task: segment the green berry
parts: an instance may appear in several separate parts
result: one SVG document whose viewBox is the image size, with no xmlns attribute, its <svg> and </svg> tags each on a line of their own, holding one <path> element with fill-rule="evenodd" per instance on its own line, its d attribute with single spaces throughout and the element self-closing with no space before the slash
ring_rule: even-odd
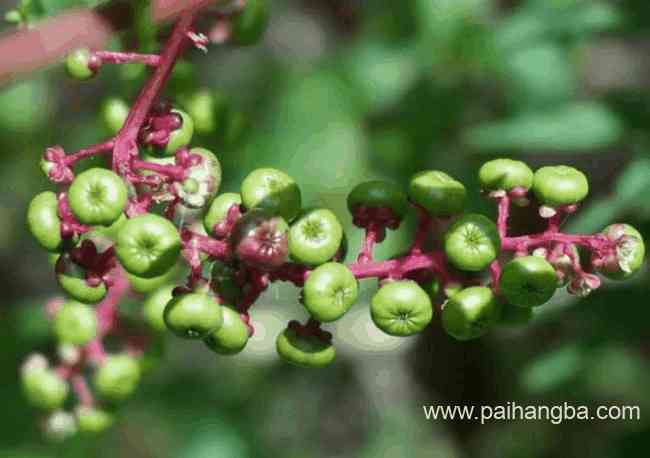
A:
<svg viewBox="0 0 650 458">
<path fill-rule="evenodd" d="M 267 210 L 273 214 L 281 216 L 288 222 L 294 219 L 299 213 L 301 206 L 301 193 L 295 181 L 287 174 L 279 170 L 271 168 L 261 168 L 253 171 L 243 180 L 241 188 L 241 195 L 244 206 L 249 209 L 259 208 Z"/>
<path fill-rule="evenodd" d="M 61 259 L 57 260 L 57 282 L 64 291 L 73 298 L 81 302 L 88 304 L 94 304 L 100 302 L 105 296 L 107 292 L 106 286 L 103 281 L 96 286 L 90 286 L 86 280 L 86 271 L 71 260 L 67 254 L 63 254 Z"/>
<path fill-rule="evenodd" d="M 500 240 L 496 225 L 485 216 L 477 214 L 466 214 L 461 217 L 449 228 L 444 237 L 444 249 L 449 260 L 457 269 L 468 271 L 479 271 L 485 269 L 491 262 L 495 260 L 500 248 Z"/>
<path fill-rule="evenodd" d="M 316 368 L 328 366 L 335 359 L 336 353 L 334 346 L 330 343 L 325 342 L 316 336 L 300 336 L 294 330 L 287 328 L 278 336 L 276 343 L 276 349 L 279 355 L 286 361 L 294 365 L 311 368 L 312 367 Z"/>
<path fill-rule="evenodd" d="M 183 106 L 194 122 L 195 131 L 200 134 L 215 134 L 220 127 L 223 127 L 225 116 L 228 110 L 228 103 L 227 98 L 222 92 L 211 92 L 206 89 L 202 89 L 195 92 L 187 98 Z"/>
<path fill-rule="evenodd" d="M 224 355 L 233 355 L 242 351 L 245 347 L 249 338 L 249 332 L 248 328 L 237 311 L 228 306 L 222 306 L 223 316 L 223 325 L 219 328 L 207 334 L 204 340 L 207 346 L 216 353 Z"/>
<path fill-rule="evenodd" d="M 214 226 L 222 222 L 226 217 L 230 208 L 234 205 L 241 205 L 242 202 L 241 195 L 237 193 L 223 193 L 215 198 L 210 205 L 203 219 L 204 228 L 209 235 L 213 233 Z"/>
<path fill-rule="evenodd" d="M 181 270 L 179 264 L 175 264 L 172 268 L 162 275 L 160 276 L 149 278 L 144 278 L 133 275 L 127 272 L 127 277 L 133 290 L 139 293 L 146 294 L 154 292 L 173 281 L 178 277 Z"/>
<path fill-rule="evenodd" d="M 432 320 L 433 312 L 432 304 L 428 294 L 415 282 L 410 280 L 402 280 L 388 283 L 380 288 L 372 299 L 370 308 L 372 320 L 378 328 L 390 335 L 405 337 L 421 332 Z"/>
<path fill-rule="evenodd" d="M 337 217 L 332 211 L 325 209 L 313 209 L 303 213 L 291 226 L 288 239 L 290 256 L 297 261 L 309 265 L 317 265 L 325 263 L 333 257 L 339 249 L 343 235 L 343 229 Z"/>
<path fill-rule="evenodd" d="M 129 220 L 119 231 L 115 248 L 118 259 L 124 268 L 133 275 L 145 278 L 157 277 L 166 273 L 176 264 L 181 250 L 181 239 L 176 227 L 168 220 L 160 216 L 152 214 L 144 214 Z"/>
<path fill-rule="evenodd" d="M 114 135 L 118 133 L 122 128 L 128 116 L 130 109 L 129 105 L 124 100 L 117 98 L 109 98 L 104 103 L 101 110 L 102 118 L 104 124 L 109 132 Z"/>
<path fill-rule="evenodd" d="M 92 54 L 88 49 L 82 48 L 75 50 L 68 55 L 65 60 L 65 67 L 68 74 L 71 77 L 78 80 L 87 80 L 96 75 L 96 69 L 92 68 L 92 61 L 93 59 Z"/>
<path fill-rule="evenodd" d="M 164 320 L 164 311 L 167 305 L 172 299 L 173 285 L 169 285 L 156 289 L 155 291 L 148 295 L 143 304 L 143 312 L 145 320 L 152 329 L 159 332 L 163 332 L 167 330 L 167 327 Z"/>
<path fill-rule="evenodd" d="M 222 175 L 220 162 L 212 152 L 203 148 L 191 148 L 190 154 L 201 156 L 202 160 L 200 164 L 191 167 L 187 170 L 185 179 L 183 183 L 177 183 L 175 189 L 178 196 L 187 207 L 196 209 L 202 208 L 213 199 L 217 192 L 221 183 Z"/>
<path fill-rule="evenodd" d="M 164 150 L 164 154 L 167 156 L 173 156 L 179 148 L 188 146 L 191 142 L 194 131 L 194 124 L 192 119 L 189 114 L 180 110 L 174 109 L 170 111 L 180 117 L 181 122 L 181 126 L 170 134 L 169 140 Z"/>
<path fill-rule="evenodd" d="M 61 235 L 61 224 L 58 212 L 58 202 L 55 193 L 49 191 L 38 194 L 31 202 L 27 214 L 27 223 L 30 231 L 40 245 L 49 252 L 57 252 L 62 249 L 63 241 Z"/>
<path fill-rule="evenodd" d="M 256 43 L 263 35 L 267 27 L 269 14 L 267 0 L 246 0 L 244 9 L 240 12 L 236 14 L 231 22 L 231 26 L 230 37 L 233 42 L 239 45 L 250 45 Z"/>
<path fill-rule="evenodd" d="M 163 317 L 166 325 L 173 333 L 180 337 L 191 339 L 199 339 L 204 337 L 209 333 L 218 329 L 222 326 L 224 318 L 223 317 L 222 307 L 216 302 L 213 296 L 202 293 L 185 293 L 172 298 L 165 308 Z"/>
<path fill-rule="evenodd" d="M 573 204 L 580 202 L 587 196 L 589 189 L 587 178 L 583 173 L 572 167 L 560 165 L 543 167 L 537 170 L 534 175 L 533 191 L 539 202 L 544 205 L 551 207 L 556 207 Z"/>
<path fill-rule="evenodd" d="M 434 216 L 450 216 L 463 212 L 466 193 L 464 185 L 443 172 L 431 170 L 419 172 L 411 178 L 408 189 L 408 196 L 415 203 L 424 208 Z"/>
<path fill-rule="evenodd" d="M 88 407 L 82 406 L 77 409 L 76 413 L 79 431 L 82 433 L 91 434 L 97 434 L 102 432 L 109 428 L 113 423 L 114 419 L 112 414 L 104 410 L 92 407 Z"/>
<path fill-rule="evenodd" d="M 457 293 L 448 300 L 444 306 L 442 316 L 443 327 L 447 333 L 458 340 L 464 341 L 474 339 L 482 336 L 499 320 L 501 307 L 491 290 L 486 287 L 468 287 Z"/>
<path fill-rule="evenodd" d="M 500 290 L 504 297 L 510 304 L 522 307 L 533 307 L 541 305 L 549 301 L 552 297 L 557 287 L 558 280 L 555 270 L 551 264 L 543 258 L 538 256 L 522 256 L 514 259 L 506 264 L 502 271 L 499 283 Z"/>
<path fill-rule="evenodd" d="M 398 186 L 393 183 L 379 180 L 375 180 L 362 183 L 356 186 L 349 194 L 347 198 L 347 205 L 350 212 L 354 214 L 355 210 L 361 206 L 374 209 L 387 208 L 391 210 L 395 217 L 401 219 L 406 213 L 408 209 L 408 201 L 406 195 Z"/>
<path fill-rule="evenodd" d="M 23 391 L 29 403 L 37 408 L 45 410 L 55 410 L 62 406 L 68 395 L 69 390 L 68 385 L 63 378 L 58 375 L 55 371 L 45 368 L 37 368 L 22 371 L 22 385 Z"/>
<path fill-rule="evenodd" d="M 533 185 L 533 172 L 524 162 L 508 159 L 496 159 L 491 161 L 486 162 L 479 170 L 479 179 L 482 190 L 493 191 L 502 190 L 509 191 L 517 187 L 528 189 Z"/>
<path fill-rule="evenodd" d="M 633 227 L 627 224 L 613 224 L 606 227 L 602 232 L 609 240 L 615 243 L 615 252 L 610 255 L 598 269 L 600 273 L 613 280 L 622 280 L 628 278 L 640 270 L 643 264 L 645 256 L 645 247 L 642 235 Z"/>
<path fill-rule="evenodd" d="M 68 195 L 71 210 L 77 219 L 83 224 L 108 226 L 115 222 L 121 216 L 127 205 L 128 191 L 122 179 L 112 171 L 99 168 L 92 168 L 78 175 L 71 184 Z"/>
<path fill-rule="evenodd" d="M 139 364 L 135 358 L 125 354 L 120 354 L 107 357 L 103 364 L 96 371 L 93 379 L 94 385 L 99 395 L 109 401 L 116 402 L 122 401 L 129 397 L 135 390 L 139 384 L 141 373 Z"/>
<path fill-rule="evenodd" d="M 87 305 L 74 301 L 67 301 L 61 308 L 56 315 L 54 321 L 54 332 L 57 338 L 60 343 L 81 346 L 86 344 L 96 337 L 97 333 L 97 321 L 94 309 Z"/>
<path fill-rule="evenodd" d="M 358 282 L 348 267 L 343 264 L 331 262 L 320 266 L 310 273 L 304 285 L 303 298 L 305 306 L 312 317 L 318 321 L 327 322 L 335 321 L 344 315 L 356 301 L 358 294 Z"/>
</svg>

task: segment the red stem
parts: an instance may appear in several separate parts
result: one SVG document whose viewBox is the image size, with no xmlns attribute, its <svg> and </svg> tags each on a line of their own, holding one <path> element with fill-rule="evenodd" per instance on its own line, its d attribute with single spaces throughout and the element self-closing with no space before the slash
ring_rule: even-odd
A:
<svg viewBox="0 0 650 458">
<path fill-rule="evenodd" d="M 112 151 L 115 143 L 114 139 L 111 139 L 99 144 L 98 144 L 82 149 L 75 153 L 65 156 L 65 166 L 71 166 L 81 160 L 95 155 L 100 154 L 106 153 Z"/>
<path fill-rule="evenodd" d="M 138 159 L 134 159 L 132 163 L 133 169 L 139 169 L 152 171 L 176 181 L 182 181 L 185 177 L 185 168 L 180 166 L 169 164 L 159 164 Z"/>
<path fill-rule="evenodd" d="M 144 54 L 132 52 L 95 51 L 93 54 L 99 59 L 101 63 L 121 64 L 138 63 L 154 67 L 159 65 L 162 56 L 155 54 Z"/>
</svg>

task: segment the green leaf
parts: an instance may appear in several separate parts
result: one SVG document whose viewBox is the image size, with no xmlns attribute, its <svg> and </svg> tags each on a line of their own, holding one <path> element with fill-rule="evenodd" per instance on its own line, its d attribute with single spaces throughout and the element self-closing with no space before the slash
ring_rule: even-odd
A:
<svg viewBox="0 0 650 458">
<path fill-rule="evenodd" d="M 491 152 L 498 150 L 517 150 L 523 152 L 533 152 L 541 150 L 555 151 L 578 152 L 609 146 L 618 140 L 624 129 L 618 117 L 601 104 L 594 102 L 577 102 L 549 111 L 538 113 L 527 113 L 504 120 L 485 123 L 465 130 L 464 139 L 467 144 L 482 151 Z"/>
</svg>

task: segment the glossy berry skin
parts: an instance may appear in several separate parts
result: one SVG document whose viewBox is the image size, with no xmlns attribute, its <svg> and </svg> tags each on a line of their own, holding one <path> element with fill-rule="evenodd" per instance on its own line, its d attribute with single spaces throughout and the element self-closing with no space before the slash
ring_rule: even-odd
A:
<svg viewBox="0 0 650 458">
<path fill-rule="evenodd" d="M 211 276 L 211 281 L 210 285 L 215 294 L 224 301 L 229 304 L 237 304 L 243 297 L 242 286 L 239 285 L 235 278 L 235 269 L 221 262 L 217 261 L 212 265 Z"/>
<path fill-rule="evenodd" d="M 244 206 L 248 209 L 264 209 L 275 215 L 281 216 L 288 222 L 292 221 L 299 213 L 301 206 L 301 193 L 295 181 L 287 174 L 279 170 L 271 168 L 263 168 L 252 171 L 243 181 L 241 187 L 241 195 Z"/>
<path fill-rule="evenodd" d="M 248 212 L 238 221 L 233 230 L 230 239 L 230 243 L 236 256 L 242 261 L 251 266 L 266 270 L 272 270 L 281 266 L 288 260 L 288 233 L 289 227 L 283 218 L 275 216 L 264 210 L 253 210 Z"/>
<path fill-rule="evenodd" d="M 202 293 L 184 293 L 176 296 L 166 305 L 163 316 L 166 327 L 179 337 L 190 339 L 198 339 L 203 338 L 209 333 L 218 329 L 222 326 L 224 321 L 222 308 L 211 295 Z"/>
<path fill-rule="evenodd" d="M 233 355 L 241 352 L 245 347 L 249 338 L 249 331 L 247 326 L 241 318 L 240 313 L 229 306 L 221 307 L 223 314 L 223 325 L 219 328 L 207 334 L 204 339 L 205 344 L 213 351 L 222 355 Z"/>
<path fill-rule="evenodd" d="M 551 264 L 543 258 L 538 256 L 522 256 L 514 259 L 507 263 L 503 268 L 499 283 L 500 290 L 504 297 L 510 304 L 522 307 L 535 307 L 550 301 L 557 287 L 558 280 L 555 270 Z"/>
<path fill-rule="evenodd" d="M 608 278 L 615 280 L 623 280 L 631 276 L 641 269 L 645 258 L 645 246 L 642 235 L 633 227 L 627 224 L 613 224 L 606 227 L 601 233 L 616 244 L 615 252 L 610 257 L 606 259 L 603 265 L 598 268 L 598 271 Z"/>
<path fill-rule="evenodd" d="M 370 308 L 372 320 L 378 328 L 390 335 L 403 337 L 412 335 L 421 332 L 431 321 L 434 314 L 430 297 L 417 283 L 411 280 L 402 280 L 385 284 L 377 292 L 372 299 Z"/>
<path fill-rule="evenodd" d="M 474 339 L 482 336 L 499 320 L 501 307 L 490 288 L 484 287 L 468 287 L 457 293 L 448 300 L 443 308 L 442 319 L 443 327 L 448 334 L 458 340 L 464 341 Z"/>
<path fill-rule="evenodd" d="M 94 309 L 87 305 L 74 301 L 67 301 L 61 308 L 56 315 L 54 321 L 54 333 L 60 343 L 81 346 L 86 344 L 96 337 L 97 333 L 97 321 Z"/>
<path fill-rule="evenodd" d="M 488 267 L 491 262 L 495 260 L 500 248 L 500 240 L 496 225 L 485 216 L 477 214 L 466 214 L 461 217 L 449 228 L 444 237 L 444 250 L 450 262 L 458 269 L 468 271 L 479 271 Z"/>
<path fill-rule="evenodd" d="M 93 168 L 79 174 L 71 184 L 68 196 L 71 210 L 81 224 L 109 226 L 121 216 L 126 207 L 128 195 L 126 186 L 121 178 L 110 170 L 99 168 Z"/>
<path fill-rule="evenodd" d="M 235 44 L 242 45 L 250 45 L 258 42 L 264 33 L 267 27 L 269 14 L 267 0 L 247 0 L 244 9 L 232 18 L 230 35 L 231 39 Z"/>
<path fill-rule="evenodd" d="M 170 111 L 177 115 L 181 121 L 181 126 L 177 129 L 171 132 L 168 142 L 164 150 L 164 155 L 169 156 L 173 156 L 179 148 L 187 146 L 191 143 L 194 132 L 194 124 L 192 118 L 185 111 L 174 109 Z"/>
<path fill-rule="evenodd" d="M 173 299 L 172 292 L 175 286 L 171 285 L 167 285 L 157 289 L 147 296 L 143 305 L 143 314 L 146 322 L 152 329 L 158 332 L 163 332 L 167 330 L 167 327 L 164 320 L 164 311 L 167 305 Z"/>
<path fill-rule="evenodd" d="M 106 285 L 102 282 L 95 286 L 90 286 L 86 280 L 86 273 L 84 269 L 73 262 L 65 253 L 58 258 L 56 265 L 57 281 L 60 287 L 69 295 L 73 298 L 81 302 L 88 304 L 93 304 L 97 303 L 103 299 L 107 292 Z"/>
<path fill-rule="evenodd" d="M 449 216 L 461 213 L 464 208 L 466 193 L 464 185 L 450 176 L 443 172 L 431 170 L 417 173 L 411 179 L 408 188 L 408 195 L 411 201 L 427 210 L 432 216 Z"/>
<path fill-rule="evenodd" d="M 587 196 L 589 189 L 587 178 L 583 173 L 572 167 L 560 165 L 562 166 L 553 166 L 543 167 L 537 170 L 534 175 L 533 191 L 538 201 L 542 204 L 551 207 L 556 207 L 573 204 L 580 202 Z"/>
<path fill-rule="evenodd" d="M 406 213 L 408 209 L 408 202 L 406 194 L 396 185 L 390 182 L 379 180 L 375 180 L 361 183 L 353 188 L 347 198 L 347 205 L 349 210 L 353 215 L 359 207 L 363 207 L 373 209 L 379 209 L 386 208 L 390 209 L 396 218 L 401 219 Z"/>
<path fill-rule="evenodd" d="M 29 206 L 27 214 L 27 220 L 28 228 L 39 244 L 43 248 L 50 252 L 59 252 L 63 246 L 63 241 L 61 235 L 61 222 L 58 213 L 58 202 L 55 193 L 47 191 L 39 194 L 32 200 Z"/>
<path fill-rule="evenodd" d="M 336 351 L 333 345 L 325 342 L 319 338 L 314 336 L 300 336 L 294 330 L 287 328 L 278 336 L 276 343 L 276 349 L 279 355 L 286 361 L 294 365 L 307 368 L 317 368 L 324 367 L 332 363 L 336 356 Z"/>
<path fill-rule="evenodd" d="M 103 104 L 101 109 L 102 119 L 109 133 L 113 135 L 117 134 L 123 126 L 129 113 L 130 108 L 124 100 L 117 98 L 108 98 Z"/>
<path fill-rule="evenodd" d="M 307 265 L 318 265 L 327 262 L 338 252 L 343 236 L 343 229 L 337 217 L 332 211 L 325 209 L 313 209 L 305 212 L 292 224 L 289 232 L 288 243 L 290 256 L 297 261 Z"/>
<path fill-rule="evenodd" d="M 493 191 L 502 190 L 509 191 L 517 187 L 527 189 L 533 186 L 533 172 L 524 162 L 508 159 L 497 159 L 487 162 L 479 169 L 479 180 L 482 189 L 486 191 Z"/>
<path fill-rule="evenodd" d="M 104 362 L 96 371 L 93 378 L 93 383 L 95 388 L 100 396 L 108 401 L 117 402 L 122 401 L 129 397 L 135 390 L 140 381 L 141 373 L 140 367 L 138 361 L 133 357 L 126 354 L 115 354 L 107 357 Z"/>
<path fill-rule="evenodd" d="M 168 220 L 153 214 L 144 214 L 129 220 L 119 231 L 115 248 L 118 259 L 123 267 L 130 273 L 139 277 L 148 278 L 156 277 L 164 274 L 172 268 L 176 263 L 181 250 L 181 239 L 175 226 Z"/>
<path fill-rule="evenodd" d="M 230 209 L 233 205 L 241 205 L 242 202 L 241 195 L 237 193 L 223 193 L 215 198 L 210 205 L 203 219 L 203 224 L 205 229 L 208 234 L 213 234 L 214 226 L 224 221 Z"/>
<path fill-rule="evenodd" d="M 93 58 L 91 53 L 88 49 L 82 48 L 69 53 L 65 60 L 65 69 L 69 76 L 78 80 L 87 80 L 92 78 L 96 73 L 96 69 L 93 69 L 92 62 Z"/>
<path fill-rule="evenodd" d="M 83 406 L 76 409 L 76 413 L 79 431 L 81 434 L 97 434 L 102 432 L 109 428 L 113 424 L 114 418 L 112 414 L 104 410 L 96 408 Z"/>
<path fill-rule="evenodd" d="M 196 91 L 192 94 L 184 101 L 183 106 L 191 117 L 194 123 L 194 127 L 196 132 L 204 135 L 217 133 L 219 129 L 223 127 L 224 120 L 228 110 L 228 106 L 227 97 L 222 92 L 212 92 L 206 89 Z"/>
<path fill-rule="evenodd" d="M 65 380 L 58 375 L 55 371 L 45 368 L 23 370 L 22 377 L 22 386 L 23 392 L 30 404 L 37 408 L 45 410 L 54 410 L 60 408 L 68 396 L 69 388 Z"/>
<path fill-rule="evenodd" d="M 154 292 L 167 284 L 176 280 L 181 270 L 179 264 L 175 264 L 172 268 L 162 275 L 157 277 L 145 278 L 140 277 L 127 273 L 127 277 L 133 290 L 139 293 L 146 294 Z"/>
<path fill-rule="evenodd" d="M 347 312 L 357 299 L 358 293 L 358 282 L 348 267 L 343 264 L 330 262 L 320 266 L 310 273 L 304 285 L 303 300 L 305 306 L 312 317 L 318 321 L 329 322 L 339 319 Z"/>
</svg>

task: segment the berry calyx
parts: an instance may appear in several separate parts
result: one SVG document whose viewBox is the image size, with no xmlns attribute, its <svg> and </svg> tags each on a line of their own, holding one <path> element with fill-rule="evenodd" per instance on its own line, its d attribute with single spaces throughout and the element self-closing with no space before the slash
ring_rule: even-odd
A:
<svg viewBox="0 0 650 458">
<path fill-rule="evenodd" d="M 205 344 L 213 351 L 219 354 L 226 355 L 233 355 L 241 352 L 245 347 L 249 338 L 249 330 L 247 325 L 242 319 L 239 312 L 229 306 L 222 306 L 223 316 L 223 323 L 221 327 L 208 333 L 204 338 Z"/>
<path fill-rule="evenodd" d="M 325 263 L 334 257 L 338 251 L 343 237 L 343 229 L 338 219 L 334 213 L 326 209 L 313 209 L 305 212 L 294 221 L 289 231 L 288 244 L 290 256 L 297 261 L 309 265 L 317 265 Z"/>
<path fill-rule="evenodd" d="M 442 321 L 443 327 L 448 334 L 458 340 L 464 341 L 474 339 L 482 336 L 499 320 L 501 307 L 490 288 L 477 286 L 466 288 L 452 296 L 444 305 L 442 315 Z"/>
<path fill-rule="evenodd" d="M 263 168 L 252 171 L 243 181 L 241 187 L 241 195 L 244 206 L 248 209 L 264 209 L 275 215 L 281 216 L 285 221 L 290 222 L 298 215 L 301 207 L 301 193 L 295 181 L 287 174 L 279 170 L 271 168 Z"/>
<path fill-rule="evenodd" d="M 324 367 L 332 363 L 336 356 L 336 351 L 334 346 L 330 343 L 317 336 L 304 333 L 299 333 L 292 329 L 287 327 L 278 337 L 276 341 L 276 349 L 279 355 L 288 363 L 302 367 L 311 368 L 319 368 Z"/>
<path fill-rule="evenodd" d="M 251 266 L 266 270 L 272 270 L 279 267 L 288 260 L 288 225 L 282 217 L 274 216 L 266 210 L 254 210 L 246 213 L 237 223 L 232 232 L 230 243 L 237 258 Z"/>
<path fill-rule="evenodd" d="M 534 174 L 533 191 L 536 197 L 541 204 L 554 208 L 579 203 L 587 196 L 589 189 L 588 181 L 584 174 L 578 170 L 572 167 L 561 165 L 559 166 L 549 166 L 538 169 Z"/>
<path fill-rule="evenodd" d="M 89 305 L 74 301 L 67 301 L 61 308 L 56 315 L 54 321 L 54 333 L 60 343 L 82 346 L 94 339 L 97 334 L 97 321 L 95 312 Z"/>
<path fill-rule="evenodd" d="M 166 306 L 164 312 L 164 321 L 168 329 L 178 336 L 183 338 L 192 339 L 198 339 L 203 338 L 209 333 L 218 329 L 222 326 L 224 318 L 223 317 L 222 307 L 216 302 L 213 296 L 203 293 L 182 293 L 173 297 Z"/>
<path fill-rule="evenodd" d="M 357 299 L 358 293 L 358 282 L 348 267 L 342 264 L 330 262 L 320 266 L 310 273 L 305 283 L 303 293 L 303 301 L 306 308 L 313 318 L 322 322 L 330 322 L 339 319 L 347 312 Z"/>
<path fill-rule="evenodd" d="M 71 210 L 76 218 L 83 224 L 108 226 L 115 222 L 122 214 L 126 207 L 128 194 L 124 181 L 114 172 L 99 168 L 92 168 L 78 175 L 71 184 L 68 195 Z"/>
<path fill-rule="evenodd" d="M 169 156 L 175 155 L 176 151 L 181 148 L 187 146 L 191 143 L 194 132 L 194 124 L 192 119 L 189 114 L 181 110 L 175 109 L 170 111 L 180 119 L 180 127 L 174 130 L 170 133 L 168 142 L 164 150 L 164 155 Z"/>
<path fill-rule="evenodd" d="M 55 193 L 49 191 L 41 193 L 34 197 L 30 203 L 27 214 L 27 223 L 30 231 L 40 245 L 49 252 L 59 252 L 63 247 L 63 240 L 61 236 L 61 221 L 58 214 L 58 201 Z"/>
<path fill-rule="evenodd" d="M 411 280 L 403 280 L 388 283 L 380 288 L 372 299 L 370 308 L 372 320 L 378 328 L 390 335 L 403 337 L 412 335 L 420 332 L 431 322 L 433 315 L 433 308 L 428 294 L 415 282 Z"/>
<path fill-rule="evenodd" d="M 203 219 L 203 224 L 205 229 L 208 234 L 214 234 L 214 229 L 215 225 L 222 223 L 226 218 L 230 209 L 233 205 L 241 205 L 242 202 L 241 195 L 237 193 L 223 193 L 215 198 L 210 205 Z"/>
<path fill-rule="evenodd" d="M 464 208 L 466 193 L 464 185 L 445 173 L 440 171 L 431 170 L 417 173 L 411 179 L 408 188 L 408 195 L 411 201 L 424 208 L 433 216 L 449 216 L 461 213 Z"/>
<path fill-rule="evenodd" d="M 122 401 L 129 397 L 136 389 L 140 381 L 141 371 L 138 361 L 133 357 L 126 354 L 115 354 L 107 357 L 103 363 L 97 370 L 94 375 L 93 380 L 94 385 L 98 393 L 104 398 L 109 401 L 116 402 Z"/>
<path fill-rule="evenodd" d="M 538 256 L 523 256 L 514 259 L 505 265 L 502 272 L 499 284 L 500 291 L 509 303 L 523 307 L 535 307 L 550 301 L 557 287 L 558 279 L 554 268 L 548 261 Z"/>
<path fill-rule="evenodd" d="M 396 185 L 390 182 L 378 180 L 359 183 L 348 195 L 347 200 L 347 205 L 354 218 L 353 220 L 354 224 L 360 227 L 367 227 L 370 223 L 375 222 L 393 228 L 397 228 L 399 223 L 406 213 L 408 209 L 408 201 L 405 193 Z"/>
<path fill-rule="evenodd" d="M 444 250 L 450 262 L 458 269 L 468 271 L 479 271 L 485 269 L 491 262 L 495 260 L 500 248 L 500 239 L 495 223 L 483 215 L 475 214 L 466 214 L 461 217 L 449 228 L 444 237 Z"/>
<path fill-rule="evenodd" d="M 150 278 L 162 275 L 171 269 L 176 263 L 181 251 L 181 238 L 176 228 L 169 220 L 153 214 L 144 214 L 131 219 L 119 230 L 115 247 L 116 254 L 123 267 L 131 274 L 145 278 Z"/>
<path fill-rule="evenodd" d="M 95 76 L 102 62 L 96 57 L 87 48 L 79 48 L 68 54 L 65 60 L 65 68 L 69 76 L 75 79 L 83 81 L 90 79 Z"/>
<path fill-rule="evenodd" d="M 607 277 L 614 280 L 622 280 L 628 278 L 641 269 L 645 256 L 645 247 L 643 238 L 639 232 L 633 227 L 627 224 L 613 224 L 606 227 L 602 232 L 614 245 L 614 249 L 607 254 L 602 258 L 597 258 L 597 263 L 598 271 Z"/>
<path fill-rule="evenodd" d="M 524 162 L 508 159 L 497 159 L 486 162 L 479 170 L 479 181 L 482 189 L 486 191 L 509 191 L 515 188 L 529 189 L 533 184 L 533 171 Z"/>
</svg>

